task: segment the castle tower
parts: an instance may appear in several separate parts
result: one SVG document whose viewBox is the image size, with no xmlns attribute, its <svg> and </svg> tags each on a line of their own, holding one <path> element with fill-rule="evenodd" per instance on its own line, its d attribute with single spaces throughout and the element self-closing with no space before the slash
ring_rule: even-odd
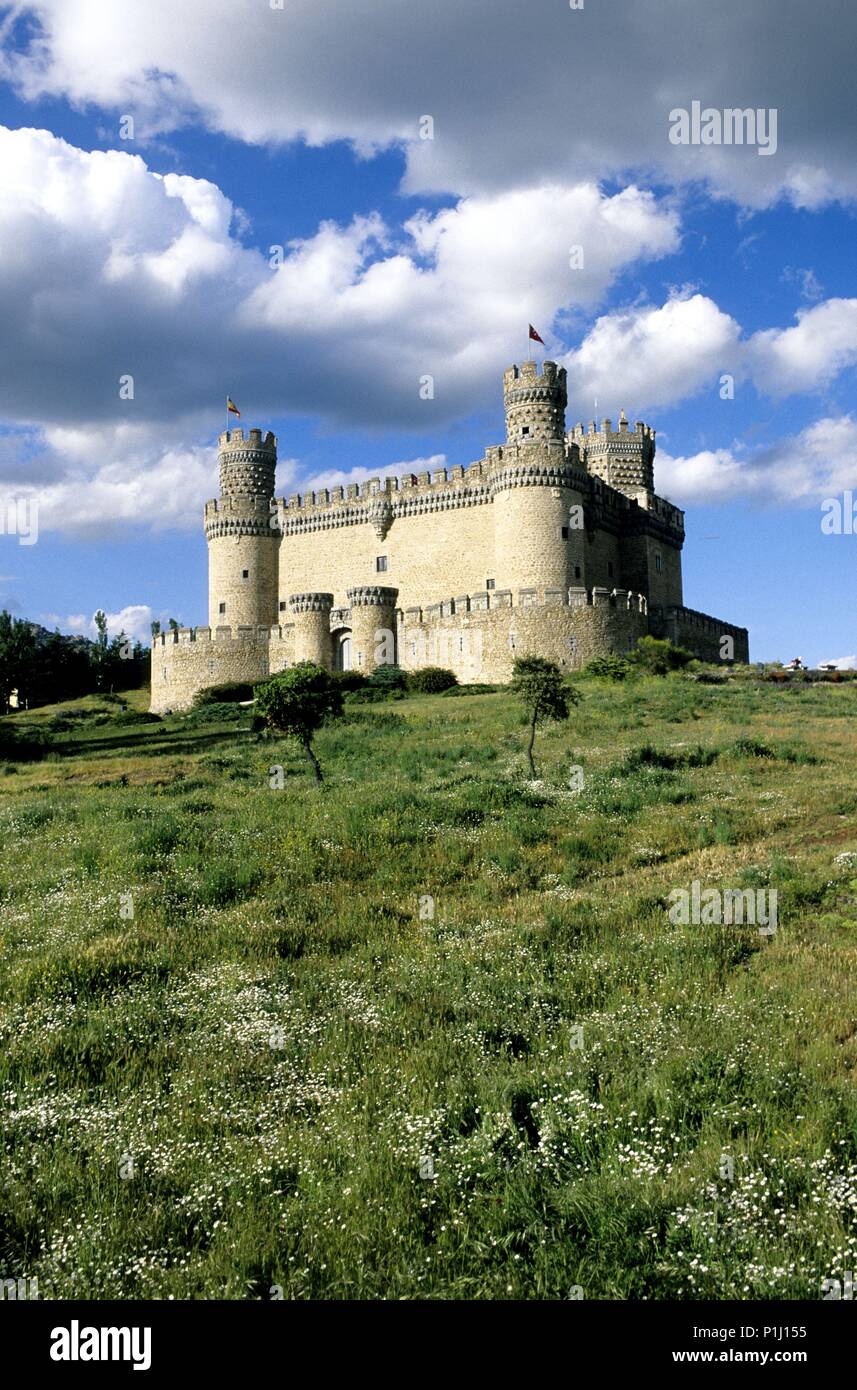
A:
<svg viewBox="0 0 857 1390">
<path fill-rule="evenodd" d="M 294 630 L 294 662 L 311 661 L 328 669 L 332 668 L 332 643 L 330 627 L 330 615 L 333 604 L 333 593 L 307 592 L 290 595 L 288 602 Z"/>
<path fill-rule="evenodd" d="M 277 621 L 279 531 L 273 501 L 277 453 L 275 436 L 269 431 L 264 438 L 260 429 L 250 429 L 245 441 L 243 428 L 225 431 L 219 438 L 220 497 L 205 506 L 205 530 L 209 551 L 209 622 L 211 626 L 274 625 Z"/>
<path fill-rule="evenodd" d="M 376 666 L 376 651 L 386 648 L 388 657 L 386 664 L 392 664 L 398 654 L 389 647 L 394 644 L 397 629 L 395 604 L 398 594 L 398 588 L 371 585 L 348 588 L 347 595 L 350 611 L 352 668 L 368 675 Z"/>
<path fill-rule="evenodd" d="M 566 371 L 545 360 L 541 374 L 532 360 L 504 371 L 504 401 L 508 443 L 490 454 L 493 463 L 494 565 L 497 587 L 511 589 L 517 605 L 520 593 L 535 590 L 540 597 L 546 589 L 567 591 L 581 558 L 573 550 L 582 544 L 582 532 L 570 530 L 570 509 L 581 504 L 581 493 L 574 488 L 574 467 L 565 441 Z"/>
<path fill-rule="evenodd" d="M 653 468 L 656 431 L 638 420 L 631 431 L 625 413 L 621 411 L 618 429 L 614 432 L 610 418 L 603 419 L 600 430 L 596 430 L 595 422 L 590 422 L 588 432 L 580 423 L 571 430 L 568 437 L 570 443 L 578 446 L 581 458 L 589 472 L 601 478 L 612 487 L 633 498 L 654 492 Z"/>
<path fill-rule="evenodd" d="M 532 441 L 562 441 L 565 431 L 564 414 L 567 401 L 566 370 L 549 361 L 543 362 L 543 372 L 538 374 L 536 361 L 525 361 L 520 367 L 513 365 L 504 372 L 504 404 L 506 417 L 507 443 L 516 444 Z"/>
</svg>

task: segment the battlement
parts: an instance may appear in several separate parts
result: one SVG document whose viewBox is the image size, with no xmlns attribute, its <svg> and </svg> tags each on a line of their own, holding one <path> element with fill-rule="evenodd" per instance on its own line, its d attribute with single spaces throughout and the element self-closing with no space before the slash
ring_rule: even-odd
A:
<svg viewBox="0 0 857 1390">
<path fill-rule="evenodd" d="M 453 597 L 431 605 L 409 607 L 404 612 L 405 622 L 413 624 L 431 623 L 441 619 L 500 610 L 554 608 L 560 607 L 577 608 L 596 607 L 635 612 L 645 616 L 649 610 L 646 595 L 622 589 L 598 587 L 573 586 L 567 589 L 553 588 L 532 588 L 520 589 L 515 593 L 511 590 L 480 591 L 474 594 Z"/>
<path fill-rule="evenodd" d="M 277 446 L 277 439 L 271 431 L 267 431 L 263 440 L 262 431 L 258 428 L 249 428 L 245 437 L 245 431 L 241 426 L 221 432 L 218 440 L 220 453 L 238 449 L 247 449 L 276 454 Z"/>
<path fill-rule="evenodd" d="M 625 443 L 633 440 L 650 441 L 653 449 L 655 448 L 656 430 L 639 420 L 635 422 L 633 432 L 623 410 L 620 414 L 618 430 L 613 431 L 612 421 L 608 416 L 602 419 L 600 430 L 596 428 L 596 421 L 590 421 L 587 429 L 581 422 L 571 428 L 568 434 L 569 440 L 581 446 L 599 444 L 604 445 L 614 442 Z"/>
</svg>

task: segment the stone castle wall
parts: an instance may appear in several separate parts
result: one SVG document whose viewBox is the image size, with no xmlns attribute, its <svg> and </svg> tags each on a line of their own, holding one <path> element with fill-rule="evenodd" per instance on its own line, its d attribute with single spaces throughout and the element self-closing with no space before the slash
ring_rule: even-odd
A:
<svg viewBox="0 0 857 1390">
<path fill-rule="evenodd" d="M 186 709 L 190 706 L 197 691 L 209 686 L 227 683 L 254 683 L 294 663 L 294 633 L 291 625 L 281 627 L 185 628 L 160 634 L 152 640 L 151 665 L 151 710 L 156 713 Z"/>
<path fill-rule="evenodd" d="M 399 619 L 398 659 L 405 670 L 415 670 L 426 665 L 437 665 L 453 670 L 462 683 L 506 683 L 511 679 L 513 664 L 520 657 L 534 655 L 546 658 L 567 671 L 579 670 L 595 656 L 611 653 L 625 656 L 648 629 L 645 597 L 627 592 L 573 588 L 566 590 L 536 590 L 465 595 L 428 608 L 406 610 Z"/>
<path fill-rule="evenodd" d="M 705 614 L 679 606 L 669 606 L 651 609 L 650 626 L 653 635 L 666 638 L 675 644 L 691 651 L 701 660 L 715 662 L 724 660 L 721 650 L 722 638 L 731 636 L 734 649 L 733 660 L 740 663 L 749 663 L 749 635 L 747 629 L 738 627 Z"/>
</svg>

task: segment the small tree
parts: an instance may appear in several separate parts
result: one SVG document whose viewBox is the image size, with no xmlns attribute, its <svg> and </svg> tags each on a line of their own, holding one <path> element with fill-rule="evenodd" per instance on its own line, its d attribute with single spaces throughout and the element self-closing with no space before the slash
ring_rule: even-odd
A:
<svg viewBox="0 0 857 1390">
<path fill-rule="evenodd" d="M 527 753 L 531 774 L 534 779 L 537 775 L 533 757 L 533 749 L 537 724 L 548 719 L 559 721 L 569 718 L 569 705 L 576 705 L 580 699 L 580 693 L 573 687 L 565 685 L 562 673 L 556 664 L 539 657 L 523 657 L 516 659 L 513 669 L 512 687 L 520 699 L 528 715 L 530 724 L 530 735 Z"/>
<path fill-rule="evenodd" d="M 311 765 L 317 782 L 323 783 L 322 772 L 312 747 L 312 738 L 324 722 L 342 715 L 342 692 L 338 684 L 326 670 L 311 662 L 301 662 L 265 683 L 255 688 L 256 710 L 271 728 L 295 738 L 302 746 Z"/>
</svg>

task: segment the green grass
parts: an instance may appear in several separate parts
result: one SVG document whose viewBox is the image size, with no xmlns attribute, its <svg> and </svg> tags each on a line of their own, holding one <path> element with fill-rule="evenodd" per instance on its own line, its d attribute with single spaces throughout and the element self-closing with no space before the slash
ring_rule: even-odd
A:
<svg viewBox="0 0 857 1390">
<path fill-rule="evenodd" d="M 316 742 L 327 784 L 318 790 L 297 747 L 250 733 L 248 716 L 206 724 L 194 716 L 144 723 L 145 691 L 14 715 L 14 727 L 54 729 L 45 760 L 6 764 L 0 779 L 0 1081 L 5 1174 L 0 1203 L 0 1277 L 38 1277 L 41 1298 L 269 1298 L 275 1285 L 289 1298 L 566 1298 L 576 1284 L 588 1299 L 811 1298 L 857 1260 L 857 800 L 852 773 L 857 687 L 736 683 L 712 687 L 673 677 L 616 684 L 581 678 L 581 706 L 536 739 L 537 783 L 527 781 L 523 717 L 508 694 L 410 697 L 393 705 L 355 703 Z M 771 939 L 743 926 L 672 925 L 668 894 L 698 879 L 705 887 L 777 889 L 780 930 Z M 271 766 L 284 767 L 284 789 L 269 787 Z M 582 791 L 569 785 L 573 767 L 584 768 Z M 734 1178 L 720 1175 L 723 1154 L 734 1160 Z"/>
</svg>

